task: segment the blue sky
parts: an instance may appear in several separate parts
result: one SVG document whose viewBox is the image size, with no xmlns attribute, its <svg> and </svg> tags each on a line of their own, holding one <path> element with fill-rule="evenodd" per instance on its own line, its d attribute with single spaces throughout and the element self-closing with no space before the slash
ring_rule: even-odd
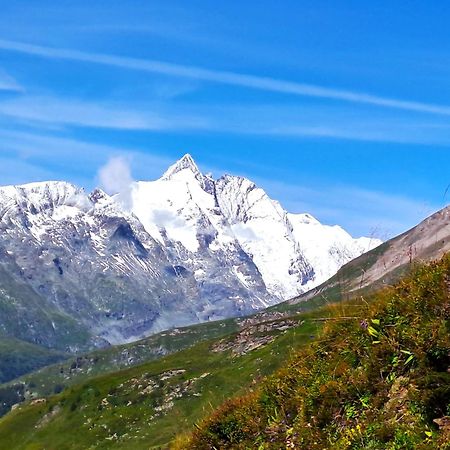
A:
<svg viewBox="0 0 450 450">
<path fill-rule="evenodd" d="M 176 159 L 189 151 L 202 169 L 218 176 L 226 172 L 250 177 L 291 212 L 310 212 L 323 222 L 342 225 L 355 236 L 372 234 L 384 238 L 398 234 L 450 201 L 450 37 L 448 30 L 450 3 L 442 1 L 412 2 L 258 1 L 236 2 L 188 1 L 7 1 L 0 0 L 0 185 L 50 179 L 66 179 L 90 189 L 98 182 L 97 172 L 110 158 L 121 154 L 128 160 L 135 179 L 155 179 Z"/>
</svg>

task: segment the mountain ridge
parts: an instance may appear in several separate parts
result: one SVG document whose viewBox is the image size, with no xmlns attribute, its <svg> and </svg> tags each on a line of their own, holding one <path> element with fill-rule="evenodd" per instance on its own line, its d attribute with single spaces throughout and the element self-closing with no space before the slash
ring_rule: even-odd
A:
<svg viewBox="0 0 450 450">
<path fill-rule="evenodd" d="M 217 180 L 201 173 L 191 156 L 186 155 L 168 169 L 159 180 L 133 182 L 128 191 L 110 196 L 99 188 L 89 193 L 77 186 L 63 181 L 30 183 L 25 185 L 0 187 L 0 266 L 3 276 L 0 280 L 0 308 L 12 310 L 18 318 L 13 327 L 6 314 L 0 318 L 0 336 L 14 337 L 51 348 L 68 351 L 82 351 L 99 346 L 128 342 L 168 328 L 236 316 L 247 315 L 304 291 L 334 273 L 343 263 L 367 250 L 343 230 L 321 224 L 311 217 L 290 215 L 250 180 L 226 174 Z M 311 223 L 315 228 L 306 240 L 316 243 L 318 251 L 314 267 L 306 258 L 300 242 L 301 235 Z M 313 255 L 315 246 L 304 242 L 303 246 Z M 324 271 L 318 267 L 325 259 L 329 263 Z M 15 292 L 25 288 L 27 293 L 18 298 Z M 294 232 L 294 218 L 302 231 Z M 130 208 L 123 208 L 124 200 L 131 201 Z M 380 243 L 373 240 L 368 247 Z"/>
</svg>

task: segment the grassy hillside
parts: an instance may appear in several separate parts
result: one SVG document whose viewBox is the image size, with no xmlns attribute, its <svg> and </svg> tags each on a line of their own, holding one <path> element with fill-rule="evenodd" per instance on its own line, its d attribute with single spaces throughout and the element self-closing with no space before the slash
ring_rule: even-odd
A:
<svg viewBox="0 0 450 450">
<path fill-rule="evenodd" d="M 23 374 L 64 359 L 68 356 L 65 354 L 47 349 L 13 338 L 0 338 L 0 382 L 5 382 L 15 378 Z M 11 383 L 6 386 L 0 387 L 0 416 L 8 412 L 12 405 L 24 400 L 25 396 L 25 386 L 21 383 Z"/>
<path fill-rule="evenodd" d="M 48 349 L 12 338 L 0 338 L 0 383 L 2 383 L 18 377 L 25 373 L 30 372 L 39 368 L 67 358 L 66 354 Z"/>
<path fill-rule="evenodd" d="M 168 330 L 133 343 L 111 347 L 76 356 L 62 358 L 49 360 L 46 367 L 42 364 L 34 368 L 43 367 L 36 371 L 26 370 L 30 372 L 11 382 L 0 386 L 0 398 L 4 389 L 9 390 L 11 385 L 22 384 L 28 398 L 36 398 L 57 393 L 68 387 L 85 381 L 93 377 L 127 368 L 157 359 L 189 347 L 201 341 L 222 337 L 239 329 L 237 318 L 221 321 L 213 322 L 187 327 Z M 56 360 L 58 364 L 50 364 Z M 2 347 L 0 342 L 0 357 Z M 24 371 L 15 376 L 21 375 Z"/>
<path fill-rule="evenodd" d="M 388 449 L 393 450 L 450 449 L 450 258 L 446 257 L 439 262 L 417 268 L 411 276 L 394 287 L 380 292 L 369 302 L 362 301 L 359 308 L 355 308 L 352 316 L 342 316 L 328 322 L 320 339 L 301 350 L 285 367 L 262 383 L 256 391 L 229 401 L 199 425 L 192 435 L 186 437 L 180 436 L 173 448 L 178 449 L 258 449 L 303 448 L 311 450 L 336 449 Z"/>
<path fill-rule="evenodd" d="M 294 350 L 311 341 L 324 322 L 316 320 L 317 315 L 310 314 L 260 323 L 247 319 L 240 324 L 240 331 L 197 344 L 189 348 L 146 364 L 87 380 L 47 399 L 36 399 L 20 406 L 0 420 L 0 441 L 6 449 L 68 449 L 105 448 L 142 449 L 165 447 L 181 431 L 186 431 L 230 397 L 250 390 L 264 377 L 278 369 Z"/>
</svg>

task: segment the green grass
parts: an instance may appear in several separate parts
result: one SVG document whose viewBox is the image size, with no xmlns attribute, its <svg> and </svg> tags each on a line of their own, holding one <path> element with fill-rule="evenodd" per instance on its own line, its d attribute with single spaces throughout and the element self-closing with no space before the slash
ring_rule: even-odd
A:
<svg viewBox="0 0 450 450">
<path fill-rule="evenodd" d="M 378 292 L 369 299 L 354 300 L 336 307 L 335 319 L 328 322 L 321 337 L 310 345 L 301 349 L 289 364 L 260 384 L 254 392 L 228 401 L 206 419 L 188 436 L 180 435 L 173 447 L 177 449 L 274 449 L 289 448 L 315 450 L 335 449 L 340 450 L 384 449 L 391 450 L 450 450 L 450 426 L 438 428 L 438 423 L 450 419 L 450 281 L 450 255 L 438 262 L 416 268 L 412 274 L 394 287 Z"/>
<path fill-rule="evenodd" d="M 224 352 L 215 352 L 211 349 L 220 342 L 234 341 L 236 333 L 196 344 L 186 349 L 143 365 L 89 379 L 47 399 L 45 404 L 24 404 L 0 420 L 0 441 L 5 448 L 16 449 L 70 449 L 105 448 L 142 449 L 166 447 L 180 431 L 186 431 L 230 397 L 250 390 L 264 377 L 279 368 L 292 352 L 311 340 L 323 324 L 314 320 L 314 314 L 297 316 L 298 326 L 285 331 L 269 331 L 276 338 L 271 343 L 241 356 L 235 355 L 229 350 Z M 165 373 L 172 370 L 181 371 L 164 380 Z M 258 336 L 265 333 L 259 330 L 253 335 Z M 231 328 L 237 326 L 230 323 Z"/>
</svg>

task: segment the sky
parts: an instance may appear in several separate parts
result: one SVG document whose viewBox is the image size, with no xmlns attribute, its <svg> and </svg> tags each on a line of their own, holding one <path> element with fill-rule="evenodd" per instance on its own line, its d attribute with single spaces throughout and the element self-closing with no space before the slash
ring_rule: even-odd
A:
<svg viewBox="0 0 450 450">
<path fill-rule="evenodd" d="M 189 152 L 203 171 L 218 176 L 227 173 L 249 177 L 291 212 L 308 212 L 327 224 L 339 224 L 355 236 L 367 235 L 386 239 L 404 231 L 450 202 L 450 45 L 450 3 L 443 1 L 378 2 L 305 0 L 225 2 L 197 1 L 100 1 L 0 0 L 0 185 L 62 179 L 90 189 L 101 183 L 100 173 L 111 158 L 122 157 L 130 167 L 123 176 L 144 180 L 156 179 L 177 159 Z"/>
</svg>

